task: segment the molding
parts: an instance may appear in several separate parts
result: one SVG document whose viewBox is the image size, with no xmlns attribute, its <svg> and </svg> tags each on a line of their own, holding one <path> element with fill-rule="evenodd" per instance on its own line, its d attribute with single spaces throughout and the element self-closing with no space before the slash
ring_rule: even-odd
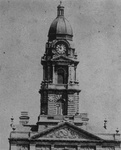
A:
<svg viewBox="0 0 121 150">
<path fill-rule="evenodd" d="M 55 102 L 62 98 L 62 94 L 50 94 L 48 95 L 48 99 L 50 102 L 54 101 Z"/>
</svg>

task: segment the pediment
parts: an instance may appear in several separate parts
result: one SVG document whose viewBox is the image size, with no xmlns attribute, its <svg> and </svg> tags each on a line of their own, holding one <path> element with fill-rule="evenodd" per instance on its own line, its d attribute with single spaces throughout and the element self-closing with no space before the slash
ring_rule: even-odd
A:
<svg viewBox="0 0 121 150">
<path fill-rule="evenodd" d="M 65 56 L 60 55 L 62 56 L 57 56 L 51 59 L 53 61 L 63 61 L 66 62 L 64 61 L 73 62 L 76 61 L 72 59 Z"/>
<path fill-rule="evenodd" d="M 39 140 L 44 139 L 52 139 L 50 140 L 55 139 L 53 140 L 60 139 L 58 140 L 62 139 L 65 140 L 63 139 L 68 140 L 85 140 L 83 141 L 88 140 L 102 140 L 101 138 L 97 137 L 97 136 L 90 133 L 82 129 L 81 129 L 74 125 L 70 123 L 66 122 L 65 122 L 63 123 L 62 123 L 50 129 L 48 129 L 35 135 L 30 138 L 33 139 L 39 139 L 37 140 L 41 139 Z"/>
</svg>

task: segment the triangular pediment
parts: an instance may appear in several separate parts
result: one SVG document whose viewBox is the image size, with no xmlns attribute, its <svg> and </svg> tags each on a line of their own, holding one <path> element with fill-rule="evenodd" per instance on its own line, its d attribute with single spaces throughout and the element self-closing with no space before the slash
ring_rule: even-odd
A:
<svg viewBox="0 0 121 150">
<path fill-rule="evenodd" d="M 50 60 L 55 61 L 60 61 L 61 62 L 62 61 L 67 62 L 65 61 L 72 62 L 79 62 L 76 60 L 72 59 L 62 55 L 60 56 L 56 56 Z"/>
<path fill-rule="evenodd" d="M 97 136 L 90 133 L 82 129 L 81 129 L 74 125 L 70 123 L 66 122 L 65 122 L 63 123 L 62 123 L 52 128 L 46 130 L 35 135 L 30 138 L 33 139 L 37 139 L 39 140 L 44 139 L 59 140 L 57 139 L 61 140 L 59 139 L 65 140 L 63 139 L 68 140 L 82 140 L 80 141 L 85 140 L 83 141 L 88 140 L 97 140 L 95 141 L 103 140 Z"/>
</svg>

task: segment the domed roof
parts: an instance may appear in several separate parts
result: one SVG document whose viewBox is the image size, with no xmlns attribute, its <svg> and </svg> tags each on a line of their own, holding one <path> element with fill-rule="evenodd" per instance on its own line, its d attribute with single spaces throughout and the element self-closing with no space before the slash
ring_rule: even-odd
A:
<svg viewBox="0 0 121 150">
<path fill-rule="evenodd" d="M 49 40 L 59 39 L 63 39 L 72 40 L 73 34 L 73 32 L 71 26 L 69 22 L 64 16 L 64 7 L 60 5 L 56 8 L 58 8 L 58 12 L 57 10 L 58 16 L 57 14 L 56 20 L 55 18 L 51 25 L 49 31 L 48 36 Z"/>
</svg>

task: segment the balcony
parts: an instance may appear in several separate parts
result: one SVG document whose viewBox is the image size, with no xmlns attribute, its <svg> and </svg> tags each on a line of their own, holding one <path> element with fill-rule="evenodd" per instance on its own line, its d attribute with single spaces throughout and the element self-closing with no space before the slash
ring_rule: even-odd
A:
<svg viewBox="0 0 121 150">
<path fill-rule="evenodd" d="M 63 84 L 55 83 L 57 84 L 53 83 L 52 84 L 52 80 L 51 82 L 42 82 L 41 84 L 41 88 L 44 89 L 51 89 L 64 90 L 68 89 L 71 90 L 76 90 L 80 91 L 79 86 L 80 85 L 76 82 L 69 82 L 69 84 Z"/>
<path fill-rule="evenodd" d="M 67 84 L 55 84 L 52 83 L 48 84 L 48 89 L 55 89 L 62 90 L 67 89 Z"/>
</svg>

